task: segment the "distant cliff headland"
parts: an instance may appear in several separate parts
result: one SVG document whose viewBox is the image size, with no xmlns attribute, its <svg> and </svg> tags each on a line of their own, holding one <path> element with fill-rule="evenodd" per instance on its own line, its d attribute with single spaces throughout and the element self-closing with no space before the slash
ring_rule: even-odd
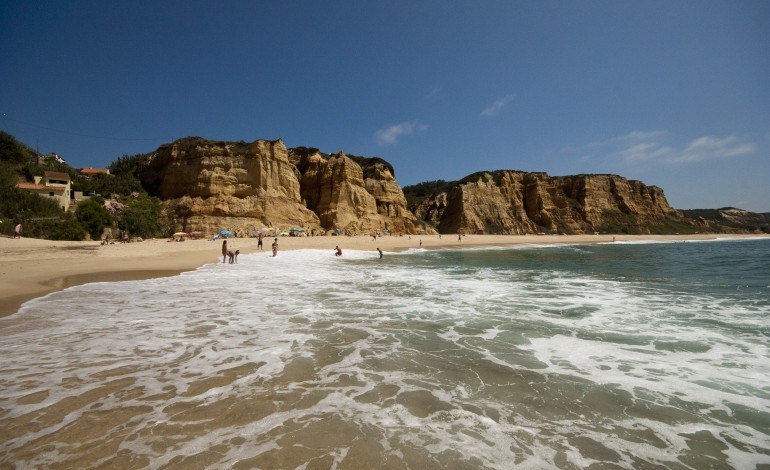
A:
<svg viewBox="0 0 770 470">
<path fill-rule="evenodd" d="M 364 233 L 385 229 L 398 233 L 414 233 L 422 229 L 427 233 L 474 233 L 507 234 L 556 233 L 571 234 L 593 233 L 666 234 L 675 233 L 768 231 L 768 222 L 764 215 L 733 209 L 706 211 L 682 211 L 671 208 L 662 189 L 615 175 L 583 175 L 552 177 L 546 174 L 503 170 L 475 173 L 455 182 L 435 181 L 402 188 L 397 183 L 393 167 L 383 159 L 323 153 L 317 149 L 303 147 L 287 149 L 282 141 L 227 142 L 188 137 L 162 146 L 141 158 L 139 178 L 149 193 L 159 197 L 182 230 L 211 233 L 221 228 L 246 231 L 260 227 L 295 227 L 322 232 L 337 229 L 354 233 Z"/>
</svg>

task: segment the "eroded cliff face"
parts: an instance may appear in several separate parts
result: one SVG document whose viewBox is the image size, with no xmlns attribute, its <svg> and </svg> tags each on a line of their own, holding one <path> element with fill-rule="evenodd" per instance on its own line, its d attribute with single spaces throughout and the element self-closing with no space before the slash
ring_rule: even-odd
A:
<svg viewBox="0 0 770 470">
<path fill-rule="evenodd" d="M 367 232 L 386 228 L 396 232 L 413 232 L 416 222 L 415 217 L 406 207 L 406 200 L 390 169 L 378 159 L 362 159 L 363 166 L 346 155 L 342 152 L 329 155 L 321 153 L 315 149 L 290 149 L 290 160 L 294 163 L 300 174 L 301 196 L 307 207 L 318 215 L 321 225 L 328 229 L 337 228 L 354 232 Z"/>
<path fill-rule="evenodd" d="M 391 232 L 413 233 L 421 227 L 429 233 L 483 232 L 501 234 L 622 232 L 647 233 L 672 221 L 679 222 L 684 216 L 670 207 L 661 189 L 614 175 L 584 175 L 552 177 L 546 174 L 514 171 L 480 172 L 444 186 L 444 190 L 424 199 L 410 211 L 390 165 L 382 159 L 323 153 L 311 148 L 287 149 L 282 141 L 222 142 L 190 137 L 162 146 L 146 156 L 140 169 L 140 177 L 146 189 L 163 200 L 168 211 L 174 215 L 179 229 L 210 234 L 226 229 L 246 234 L 262 227 L 299 227 L 320 232 L 337 228 L 359 234 L 388 228 Z"/>
<path fill-rule="evenodd" d="M 191 136 L 163 146 L 146 156 L 139 174 L 146 190 L 164 200 L 167 210 L 175 216 L 181 230 L 203 232 L 209 235 L 225 228 L 245 235 L 262 227 L 299 227 L 320 232 L 332 229 L 340 229 L 358 233 L 388 228 L 397 232 L 412 232 L 417 222 L 406 206 L 406 200 L 387 163 L 379 159 L 358 158 L 364 166 L 342 153 L 330 155 L 308 148 L 287 149 L 281 140 L 274 141 L 258 140 L 252 143 L 211 141 Z"/>
<path fill-rule="evenodd" d="M 288 152 L 282 141 L 259 140 L 249 143 L 209 141 L 201 138 L 185 138 L 163 146 L 147 156 L 140 173 L 141 180 L 151 194 L 156 194 L 176 216 L 185 231 L 201 231 L 207 234 L 215 233 L 222 229 L 248 233 L 256 228 L 293 226 L 321 230 L 319 218 L 303 205 L 300 196 L 300 186 L 296 169 L 288 159 Z"/>
<path fill-rule="evenodd" d="M 640 233 L 650 233 L 650 227 L 661 226 L 682 216 L 669 206 L 661 189 L 614 175 L 583 175 L 560 177 L 551 177 L 544 173 L 529 173 L 513 171 L 480 172 L 465 178 L 447 190 L 422 200 L 414 209 L 416 216 L 422 220 L 436 225 L 441 233 L 473 233 L 478 231 L 499 234 L 556 233 L 591 233 L 597 231 Z"/>
</svg>

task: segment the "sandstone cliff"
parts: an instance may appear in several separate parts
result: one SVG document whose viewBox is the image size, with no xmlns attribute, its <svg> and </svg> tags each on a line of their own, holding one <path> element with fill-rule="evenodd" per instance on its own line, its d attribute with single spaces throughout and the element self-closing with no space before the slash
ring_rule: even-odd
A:
<svg viewBox="0 0 770 470">
<path fill-rule="evenodd" d="M 413 231 L 417 221 L 407 209 L 405 198 L 393 175 L 391 166 L 379 159 L 360 159 L 364 166 L 343 154 L 325 155 L 314 149 L 287 149 L 281 140 L 274 141 L 258 140 L 252 143 L 211 141 L 196 137 L 189 137 L 162 146 L 145 157 L 140 168 L 140 180 L 150 194 L 159 196 L 182 231 L 201 231 L 209 235 L 225 228 L 245 235 L 262 227 L 287 229 L 298 226 L 309 231 L 324 232 L 331 229 L 366 232 L 388 228 L 393 231 Z"/>
<path fill-rule="evenodd" d="M 318 217 L 301 203 L 299 183 L 295 169 L 288 159 L 288 153 L 282 141 L 257 140 L 251 143 L 210 141 L 200 138 L 186 138 L 162 146 L 147 156 L 140 172 L 142 183 L 149 192 L 158 196 L 179 219 L 182 230 L 191 231 L 197 230 L 210 234 L 223 229 L 247 231 L 263 227 L 294 226 L 320 229 Z"/>
<path fill-rule="evenodd" d="M 653 231 L 670 232 L 672 222 L 685 223 L 683 215 L 670 208 L 661 189 L 614 175 L 582 175 L 559 177 L 551 177 L 544 173 L 529 173 L 517 171 L 494 171 L 473 174 L 456 183 L 443 183 L 435 193 L 414 201 L 413 210 L 418 218 L 435 225 L 441 233 L 473 233 L 479 231 L 498 234 L 555 233 L 590 233 L 598 231 L 610 232 L 647 233 Z M 404 188 L 409 196 L 415 195 L 411 188 Z"/>
<path fill-rule="evenodd" d="M 335 154 L 323 154 L 316 149 L 298 148 L 290 150 L 290 158 L 300 173 L 301 196 L 307 207 L 318 215 L 321 225 L 327 228 L 337 228 L 354 232 L 366 232 L 385 228 L 397 232 L 414 232 L 416 221 L 414 216 L 406 207 L 406 199 L 392 172 L 392 168 L 384 160 L 373 158 L 349 157 L 342 152 Z"/>
</svg>

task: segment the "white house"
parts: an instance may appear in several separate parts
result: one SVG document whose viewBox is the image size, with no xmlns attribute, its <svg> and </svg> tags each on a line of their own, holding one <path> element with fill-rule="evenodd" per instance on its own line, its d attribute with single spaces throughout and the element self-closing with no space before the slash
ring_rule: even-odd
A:
<svg viewBox="0 0 770 470">
<path fill-rule="evenodd" d="M 71 181 L 68 173 L 46 171 L 43 176 L 34 176 L 34 183 L 17 183 L 16 187 L 33 192 L 45 197 L 49 197 L 54 199 L 65 212 L 69 208 L 70 202 L 70 191 Z"/>
</svg>

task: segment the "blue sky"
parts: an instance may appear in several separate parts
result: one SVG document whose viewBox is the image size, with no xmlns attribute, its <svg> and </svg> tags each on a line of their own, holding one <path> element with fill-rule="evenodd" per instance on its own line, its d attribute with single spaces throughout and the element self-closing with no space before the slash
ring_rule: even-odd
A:
<svg viewBox="0 0 770 470">
<path fill-rule="evenodd" d="M 508 169 L 546 172 L 555 176 L 585 173 L 613 173 L 663 188 L 671 205 L 679 209 L 735 206 L 755 211 L 770 211 L 770 2 L 764 1 L 338 1 L 66 1 L 0 1 L 0 128 L 42 152 L 57 152 L 75 167 L 104 166 L 122 155 L 148 152 L 175 139 L 192 135 L 218 140 L 283 139 L 287 146 L 311 146 L 327 151 L 385 158 L 394 165 L 401 186 L 434 179 L 455 180 L 480 170 Z"/>
</svg>

